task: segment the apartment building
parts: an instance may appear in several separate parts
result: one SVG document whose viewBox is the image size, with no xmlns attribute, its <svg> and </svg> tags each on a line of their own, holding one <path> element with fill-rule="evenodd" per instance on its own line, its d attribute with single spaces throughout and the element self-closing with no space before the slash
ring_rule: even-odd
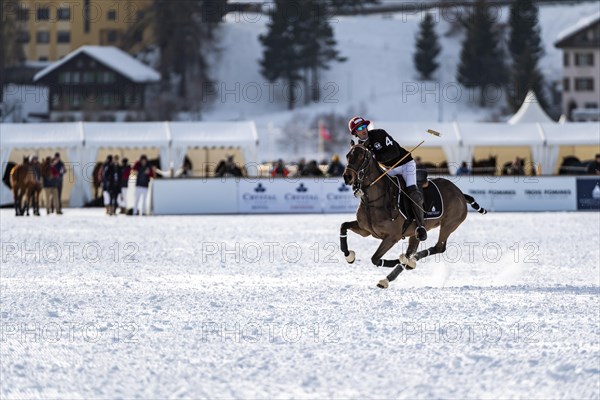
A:
<svg viewBox="0 0 600 400">
<path fill-rule="evenodd" d="M 600 121 L 600 12 L 593 15 L 583 18 L 571 27 L 560 33 L 554 45 L 563 50 L 562 112 L 571 121 Z"/>
<path fill-rule="evenodd" d="M 27 61 L 56 61 L 82 46 L 87 45 L 120 46 L 125 33 L 138 21 L 144 17 L 151 0 L 70 0 L 59 1 L 49 0 L 20 0 L 15 11 L 21 29 L 18 40 L 22 43 Z M 135 32 L 132 36 L 134 42 L 142 43 L 149 33 L 150 32 Z"/>
</svg>

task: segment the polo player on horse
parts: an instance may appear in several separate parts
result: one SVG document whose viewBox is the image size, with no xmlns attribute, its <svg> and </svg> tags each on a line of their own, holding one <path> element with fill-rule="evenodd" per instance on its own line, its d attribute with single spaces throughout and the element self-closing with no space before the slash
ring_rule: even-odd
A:
<svg viewBox="0 0 600 400">
<path fill-rule="evenodd" d="M 359 116 L 355 116 L 349 121 L 348 126 L 350 133 L 358 138 L 358 142 L 368 148 L 374 155 L 377 161 L 388 169 L 394 167 L 387 174 L 393 176 L 401 175 L 405 182 L 407 191 L 411 201 L 410 203 L 416 220 L 417 227 L 415 233 L 415 237 L 420 241 L 425 241 L 427 238 L 427 231 L 424 226 L 423 198 L 421 193 L 417 186 L 416 174 L 417 166 L 411 155 L 406 149 L 401 146 L 383 129 L 377 129 L 369 130 L 368 126 L 371 122 Z"/>
</svg>

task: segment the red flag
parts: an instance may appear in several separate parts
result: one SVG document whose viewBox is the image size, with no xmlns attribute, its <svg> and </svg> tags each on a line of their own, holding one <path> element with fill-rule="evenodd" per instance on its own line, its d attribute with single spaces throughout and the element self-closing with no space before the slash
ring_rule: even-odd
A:
<svg viewBox="0 0 600 400">
<path fill-rule="evenodd" d="M 332 139 L 327 129 L 322 122 L 319 125 L 320 134 L 323 139 L 323 140 L 331 142 L 332 140 Z"/>
</svg>

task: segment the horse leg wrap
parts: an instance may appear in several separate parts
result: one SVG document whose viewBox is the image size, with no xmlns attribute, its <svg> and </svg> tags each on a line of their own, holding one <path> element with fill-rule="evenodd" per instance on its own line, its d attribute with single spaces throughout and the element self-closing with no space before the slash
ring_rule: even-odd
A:
<svg viewBox="0 0 600 400">
<path fill-rule="evenodd" d="M 384 259 L 380 260 L 378 264 L 375 264 L 379 267 L 389 268 L 393 268 L 397 265 L 399 265 L 399 264 L 398 260 L 382 260 Z"/>
<path fill-rule="evenodd" d="M 404 267 L 400 264 L 398 264 L 394 270 L 387 276 L 387 280 L 390 282 L 394 281 L 404 269 Z"/>
<path fill-rule="evenodd" d="M 344 255 L 347 256 L 349 255 L 348 247 L 347 242 L 347 229 L 343 228 L 341 228 L 340 237 L 340 248 Z"/>
</svg>

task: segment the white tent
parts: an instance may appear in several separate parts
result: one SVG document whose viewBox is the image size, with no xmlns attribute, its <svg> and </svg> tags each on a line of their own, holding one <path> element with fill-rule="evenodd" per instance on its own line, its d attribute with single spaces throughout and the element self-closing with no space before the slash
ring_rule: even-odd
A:
<svg viewBox="0 0 600 400">
<path fill-rule="evenodd" d="M 544 134 L 546 145 L 546 154 L 548 166 L 548 170 L 543 170 L 543 173 L 550 174 L 554 172 L 554 167 L 559 162 L 560 146 L 576 146 L 587 145 L 600 147 L 600 125 L 596 123 L 586 122 L 580 122 L 578 123 L 566 123 L 562 124 L 550 123 L 542 123 L 540 126 Z"/>
<path fill-rule="evenodd" d="M 372 124 L 374 128 L 380 128 L 386 130 L 400 145 L 409 150 L 418 145 L 421 141 L 425 141 L 421 147 L 441 147 L 445 154 L 449 169 L 451 174 L 455 174 L 462 161 L 470 160 L 470 154 L 467 149 L 461 146 L 461 138 L 455 123 L 426 123 L 422 122 L 414 123 L 407 123 L 388 121 L 377 121 Z M 426 132 L 429 128 L 441 134 L 439 138 Z"/>
<path fill-rule="evenodd" d="M 193 147 L 236 147 L 242 150 L 246 164 L 257 161 L 258 137 L 254 121 L 241 121 L 239 122 L 172 122 L 169 124 L 171 139 L 171 153 L 170 158 L 176 166 L 180 165 L 183 161 L 188 148 Z"/>
<path fill-rule="evenodd" d="M 502 123 L 458 123 L 458 129 L 462 139 L 463 146 L 469 149 L 472 157 L 474 146 L 493 146 L 498 147 L 527 146 L 531 148 L 533 162 L 541 165 L 541 170 L 542 174 L 551 174 L 555 164 L 550 153 L 552 151 L 546 147 L 544 133 L 539 123 L 528 123 L 523 122 L 513 125 Z"/>
<path fill-rule="evenodd" d="M 554 122 L 541 107 L 534 92 L 529 90 L 519 110 L 509 119 L 508 124 L 512 125 L 524 123 L 552 123 Z"/>
<path fill-rule="evenodd" d="M 12 150 L 21 149 L 66 148 L 69 162 L 73 169 L 75 184 L 70 197 L 70 206 L 81 206 L 85 203 L 82 194 L 85 186 L 81 168 L 79 167 L 81 162 L 81 153 L 83 142 L 83 134 L 82 123 L 40 123 L 36 124 L 0 124 L 0 141 L 2 169 L 2 176 L 4 176 L 6 166 Z M 2 192 L 0 198 L 4 204 L 12 202 L 12 196 L 8 193 L 9 189 L 2 183 Z"/>
</svg>

